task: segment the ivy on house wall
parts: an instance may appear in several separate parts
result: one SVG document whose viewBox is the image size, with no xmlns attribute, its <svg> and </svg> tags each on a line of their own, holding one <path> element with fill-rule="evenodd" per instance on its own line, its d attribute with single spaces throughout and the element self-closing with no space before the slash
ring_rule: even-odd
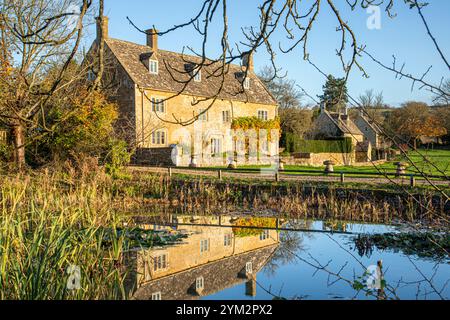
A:
<svg viewBox="0 0 450 320">
<path fill-rule="evenodd" d="M 233 120 L 231 127 L 234 130 L 244 130 L 242 131 L 251 130 L 255 130 L 259 133 L 259 130 L 267 130 L 268 135 L 268 139 L 271 140 L 272 130 L 276 130 L 281 133 L 281 127 L 280 120 L 278 117 L 272 120 L 262 120 L 257 117 L 241 117 Z"/>
</svg>

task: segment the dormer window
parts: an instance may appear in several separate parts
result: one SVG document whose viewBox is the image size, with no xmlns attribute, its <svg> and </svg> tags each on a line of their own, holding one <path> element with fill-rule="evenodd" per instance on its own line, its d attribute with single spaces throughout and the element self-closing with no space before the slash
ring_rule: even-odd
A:
<svg viewBox="0 0 450 320">
<path fill-rule="evenodd" d="M 237 72 L 235 75 L 236 79 L 243 85 L 244 89 L 250 89 L 250 79 L 247 74 L 247 77 L 245 73 L 246 72 Z"/>
<path fill-rule="evenodd" d="M 153 74 L 157 75 L 158 73 L 158 61 L 156 60 L 149 60 L 149 70 L 150 74 Z"/>
<path fill-rule="evenodd" d="M 201 70 L 196 71 L 198 70 L 197 69 L 192 72 L 194 72 L 193 77 L 194 81 L 197 82 L 201 82 Z"/>
<path fill-rule="evenodd" d="M 253 272 L 253 266 L 252 262 L 247 262 L 246 265 L 245 269 L 247 274 L 252 274 Z"/>
<path fill-rule="evenodd" d="M 244 79 L 243 85 L 244 89 L 250 89 L 250 80 L 248 77 Z"/>
<path fill-rule="evenodd" d="M 202 291 L 204 288 L 204 278 L 202 277 L 200 277 L 196 279 L 196 290 L 198 291 Z"/>
<path fill-rule="evenodd" d="M 201 70 L 199 66 L 197 64 L 193 63 L 189 63 L 185 64 L 185 71 L 192 77 L 195 82 L 201 82 Z"/>
</svg>

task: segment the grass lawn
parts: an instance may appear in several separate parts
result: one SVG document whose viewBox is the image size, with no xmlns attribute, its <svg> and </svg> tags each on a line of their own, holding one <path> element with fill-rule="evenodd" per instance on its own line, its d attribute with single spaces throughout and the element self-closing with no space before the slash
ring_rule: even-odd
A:
<svg viewBox="0 0 450 320">
<path fill-rule="evenodd" d="M 408 155 L 418 168 L 418 169 L 410 165 L 407 169 L 407 173 L 414 174 L 419 174 L 419 170 L 429 175 L 443 176 L 444 174 L 448 176 L 450 175 L 450 150 L 428 150 L 422 149 L 418 151 L 411 151 Z M 409 163 L 406 157 L 401 156 L 396 160 L 375 166 L 369 162 L 366 166 L 335 166 L 335 173 L 345 172 L 360 173 L 362 177 L 366 174 L 383 172 L 395 173 L 396 169 L 394 163 L 400 160 Z M 323 167 L 301 166 L 288 165 L 284 167 L 289 173 L 305 175 L 323 175 Z M 239 169 L 259 169 L 267 166 L 240 166 Z M 317 173 L 313 173 L 295 172 L 296 170 L 317 171 Z"/>
</svg>

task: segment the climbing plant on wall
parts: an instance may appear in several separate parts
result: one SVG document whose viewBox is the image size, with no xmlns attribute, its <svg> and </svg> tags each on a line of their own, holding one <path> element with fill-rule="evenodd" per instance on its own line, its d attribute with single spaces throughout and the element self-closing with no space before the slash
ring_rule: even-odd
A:
<svg viewBox="0 0 450 320">
<path fill-rule="evenodd" d="M 241 117 L 233 120 L 231 128 L 234 130 L 244 130 L 242 131 L 251 130 L 255 130 L 259 133 L 259 130 L 267 130 L 268 138 L 271 142 L 272 136 L 272 130 L 276 130 L 281 134 L 281 129 L 280 120 L 278 117 L 272 120 L 262 120 L 257 117 Z"/>
</svg>

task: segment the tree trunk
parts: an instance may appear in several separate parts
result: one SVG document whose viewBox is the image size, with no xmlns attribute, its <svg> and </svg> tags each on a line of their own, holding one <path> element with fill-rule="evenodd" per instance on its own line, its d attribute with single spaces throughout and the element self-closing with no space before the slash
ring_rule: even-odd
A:
<svg viewBox="0 0 450 320">
<path fill-rule="evenodd" d="M 25 165 L 25 142 L 24 129 L 22 125 L 21 124 L 17 124 L 12 126 L 11 131 L 11 135 L 14 148 L 13 160 L 17 168 L 18 169 L 22 169 Z"/>
</svg>

